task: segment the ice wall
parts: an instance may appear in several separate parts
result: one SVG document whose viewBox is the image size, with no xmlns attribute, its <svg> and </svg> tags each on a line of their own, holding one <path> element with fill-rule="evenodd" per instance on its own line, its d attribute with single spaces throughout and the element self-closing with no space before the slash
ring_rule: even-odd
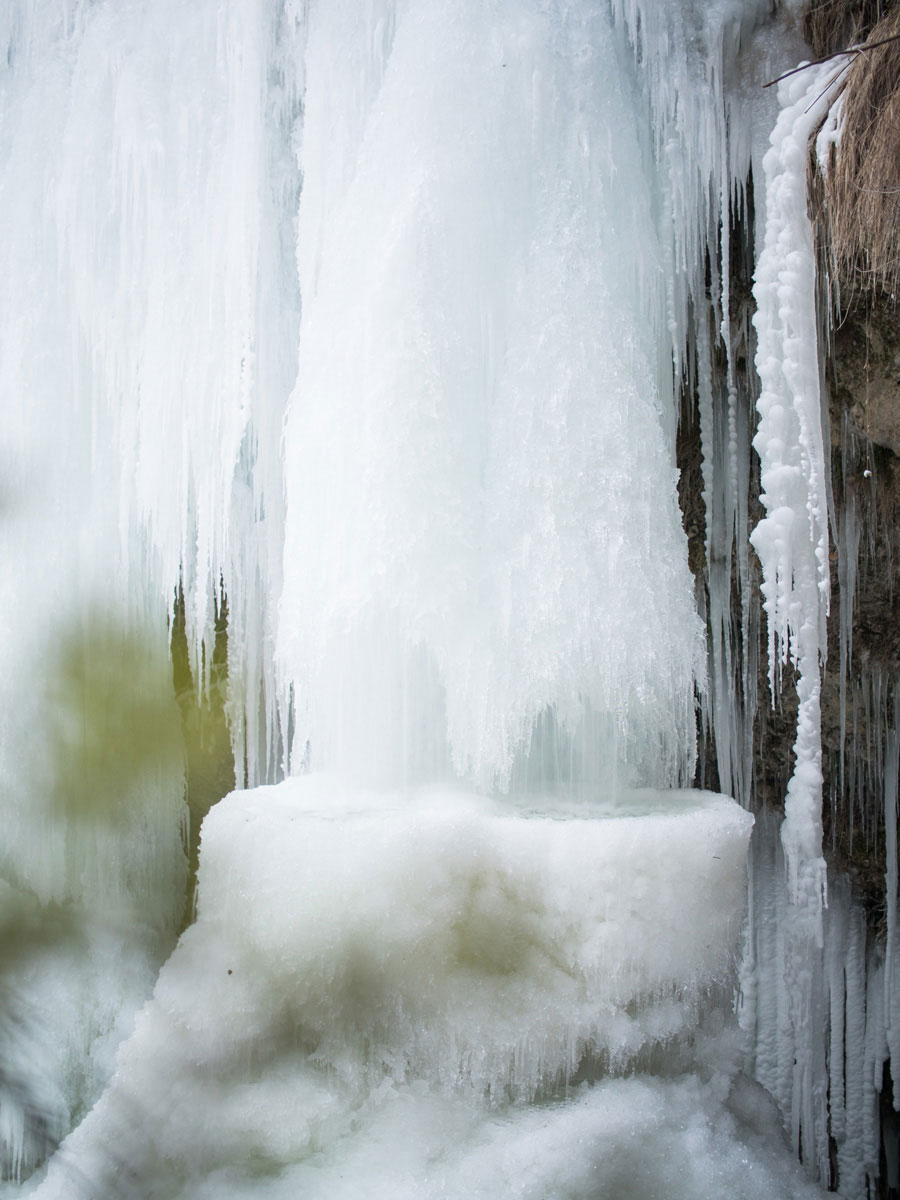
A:
<svg viewBox="0 0 900 1200">
<path fill-rule="evenodd" d="M 626 40 L 602 5 L 540 6 L 515 1 L 486 16 L 482 4 L 372 3 L 363 21 L 355 2 L 310 6 L 297 258 L 303 306 L 297 382 L 285 426 L 286 552 L 278 641 L 281 676 L 295 691 L 293 761 L 385 780 L 458 775 L 488 786 L 597 784 L 624 768 L 646 784 L 689 779 L 694 747 L 694 682 L 703 683 L 702 644 L 674 491 L 670 366 L 656 337 L 666 318 L 658 178 Z"/>
<path fill-rule="evenodd" d="M 751 410 L 736 388 L 730 299 L 731 215 L 741 212 L 752 138 L 732 84 L 749 37 L 771 15 L 768 2 L 456 3 L 141 0 L 53 5 L 10 0 L 0 22 L 0 220 L 0 308 L 1 460 L 9 481 L 0 525 L 2 755 L 8 912 L 48 937 L 39 970 L 8 974 L 29 1018 L 7 1023 L 15 1055 L 2 1132 L 14 1169 L 31 1167 L 51 1142 L 91 1104 L 177 920 L 183 874 L 181 764 L 142 750 L 135 770 L 103 780 L 104 803 L 86 826 L 46 797 L 85 797 L 81 770 L 59 770 L 56 746 L 83 743 L 84 703 L 56 703 L 73 689 L 101 696 L 99 729 L 118 735 L 123 708 L 141 725 L 143 709 L 118 691 L 135 653 L 150 694 L 165 680 L 167 623 L 176 586 L 183 585 L 195 675 L 202 681 L 210 656 L 214 600 L 223 586 L 229 601 L 229 708 L 238 782 L 250 784 L 326 766 L 381 785 L 461 777 L 498 792 L 608 794 L 630 781 L 686 782 L 694 765 L 696 692 L 707 674 L 675 495 L 676 392 L 696 383 L 702 408 L 712 686 L 702 701 L 727 786 L 748 801 L 753 625 L 746 489 Z M 614 1105 L 686 1164 L 692 1140 L 722 1143 L 733 1117 L 718 1102 L 734 1063 L 697 1108 L 698 1080 L 608 1088 L 561 1112 L 555 1164 Z M 513 1179 L 541 1195 L 541 1164 L 526 1178 L 495 1166 L 514 1152 L 489 1122 L 458 1118 L 474 1149 L 453 1180 Z M 609 1164 L 588 1155 L 578 1187 L 626 1188 L 638 1167 L 614 1121 L 606 1125 Z M 748 1104 L 724 1174 L 703 1158 L 710 1194 L 742 1194 L 739 1164 L 747 1137 L 772 1141 L 772 1123 Z M 318 1068 L 307 1060 L 254 1130 L 248 1154 L 284 1161 L 266 1142 Z M 203 1093 L 233 1130 L 253 1107 L 254 1079 L 228 1094 L 229 1060 Z M 624 984 L 589 996 L 622 1019 L 630 1004 L 659 1016 L 645 989 Z M 802 1194 L 802 1185 L 770 1156 L 759 1168 L 763 1194 Z M 384 1164 L 385 1108 L 350 1155 Z M 185 950 L 165 976 L 190 1012 L 196 980 Z M 50 903 L 78 913 L 80 942 L 65 928 L 63 954 L 46 919 Z M 55 994 L 75 999 L 52 1055 L 34 1051 L 56 1037 Z M 632 861 L 649 912 L 665 874 L 642 873 Z M 667 977 L 693 997 L 698 983 L 686 961 Z M 784 1098 L 823 1086 L 821 1061 Z M 121 1105 L 111 1128 L 133 1110 L 115 1088 L 99 1112 Z M 420 1187 L 426 1152 L 409 1167 L 410 1191 Z M 685 1169 L 675 1182 L 697 1197 L 702 1185 Z M 219 1147 L 201 1162 L 230 1176 Z M 99 917 L 126 911 L 113 939 Z M 516 1139 L 532 1137 L 537 1118 L 521 1116 Z M 321 1178 L 339 1195 L 337 1158 Z M 655 1181 L 671 1173 L 657 1159 L 643 1167 Z M 736 621 L 729 608 L 733 581 L 743 600 Z M 460 1112 L 432 1097 L 422 1111 Z"/>
<path fill-rule="evenodd" d="M 12 0 L 0 12 L 0 359 L 2 507 L 0 511 L 0 784 L 2 795 L 0 954 L 3 963 L 0 1137 L 5 1172 L 28 1171 L 95 1099 L 111 1070 L 112 1055 L 174 940 L 184 907 L 184 766 L 167 644 L 174 588 L 184 580 L 196 675 L 203 676 L 201 641 L 211 627 L 215 582 L 231 561 L 248 585 L 233 597 L 233 676 L 252 699 L 232 705 L 237 741 L 245 728 L 253 744 L 251 771 L 266 763 L 266 729 L 260 730 L 260 676 L 270 579 L 280 568 L 280 543 L 264 517 L 268 495 L 280 496 L 280 408 L 259 398 L 288 394 L 296 352 L 297 293 L 292 257 L 297 181 L 289 137 L 299 89 L 277 48 L 295 26 L 278 5 L 80 4 L 64 5 Z M 244 539 L 228 541 L 228 524 L 253 531 Z"/>
<path fill-rule="evenodd" d="M 74 5 L 66 15 L 20 0 L 6 7 L 2 181 L 7 226 L 22 231 L 4 245 L 4 394 L 10 397 L 7 459 L 33 480 L 15 479 L 11 491 L 30 497 L 16 557 L 36 579 L 14 642 L 68 604 L 80 616 L 96 591 L 150 624 L 158 645 L 179 576 L 187 598 L 188 628 L 198 676 L 220 581 L 226 585 L 237 772 L 251 782 L 275 777 L 293 741 L 295 767 L 330 760 L 337 745 L 382 771 L 542 782 L 599 774 L 611 747 L 647 778 L 672 779 L 690 772 L 693 685 L 702 676 L 673 489 L 674 381 L 679 382 L 690 303 L 705 294 L 704 249 L 727 255 L 727 220 L 720 222 L 746 166 L 743 128 L 725 82 L 748 33 L 769 11 L 756 3 L 535 9 L 513 4 L 491 18 L 461 7 L 453 21 L 426 6 Z M 286 511 L 280 447 L 285 406 L 297 374 L 298 265 L 307 313 L 300 345 L 300 373 L 285 432 L 290 463 Z M 360 396 L 364 417 L 338 445 L 339 404 Z M 280 630 L 285 520 L 299 549 L 289 551 Z M 728 424 L 728 461 L 740 459 L 739 436 Z M 721 509 L 724 527 L 740 525 L 731 499 Z M 398 156 L 394 170 L 378 170 L 378 156 Z M 359 532 L 328 536 L 333 521 Z"/>
</svg>

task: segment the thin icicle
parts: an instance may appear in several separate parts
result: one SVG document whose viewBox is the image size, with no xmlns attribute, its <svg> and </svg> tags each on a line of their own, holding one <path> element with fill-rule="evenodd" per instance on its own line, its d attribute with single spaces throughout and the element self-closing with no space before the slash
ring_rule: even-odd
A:
<svg viewBox="0 0 900 1200">
<path fill-rule="evenodd" d="M 894 1072 L 900 1073 L 900 974 L 897 913 L 898 905 L 898 774 L 900 770 L 900 733 L 897 716 L 898 688 L 899 681 L 895 680 L 893 689 L 894 705 L 894 723 L 888 735 L 885 756 L 884 783 L 884 803 L 886 878 L 886 916 L 887 920 L 884 977 L 885 992 L 884 1003 L 887 1048 Z M 898 1090 L 895 1084 L 893 1100 L 894 1108 L 900 1109 Z"/>
<path fill-rule="evenodd" d="M 865 919 L 861 909 L 854 907 L 850 911 L 849 933 L 845 972 L 846 986 L 845 1078 L 846 1137 L 838 1145 L 838 1161 L 842 1194 L 849 1197 L 866 1195 L 866 1179 L 863 1148 L 865 1084 L 865 1030 L 866 1026 L 865 945 Z"/>
</svg>

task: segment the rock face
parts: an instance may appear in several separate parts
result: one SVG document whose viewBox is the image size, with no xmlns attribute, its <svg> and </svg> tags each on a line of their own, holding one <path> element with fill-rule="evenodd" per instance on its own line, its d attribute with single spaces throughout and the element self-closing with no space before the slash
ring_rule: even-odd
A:
<svg viewBox="0 0 900 1200">
<path fill-rule="evenodd" d="M 894 300 L 890 296 L 859 303 L 836 331 L 833 361 L 834 377 L 833 398 L 840 415 L 847 414 L 858 437 L 866 438 L 878 447 L 891 451 L 894 456 L 900 455 L 900 326 Z"/>
<path fill-rule="evenodd" d="M 887 860 L 886 847 L 895 845 L 893 831 L 886 828 L 886 731 L 896 723 L 900 656 L 900 632 L 896 604 L 900 574 L 900 318 L 896 303 L 893 205 L 900 139 L 892 114 L 900 98 L 896 84 L 900 53 L 898 9 L 857 0 L 834 0 L 809 10 L 806 30 L 816 54 L 825 55 L 865 41 L 878 49 L 856 56 L 847 76 L 840 141 L 824 177 L 812 180 L 812 200 L 825 275 L 839 301 L 824 354 L 831 433 L 831 468 L 833 488 L 832 613 L 822 707 L 826 786 L 826 834 L 833 867 L 848 871 L 856 894 L 864 903 L 870 935 L 882 934 L 895 865 Z"/>
<path fill-rule="evenodd" d="M 865 905 L 872 931 L 880 930 L 885 910 L 885 830 L 878 758 L 883 752 L 883 725 L 894 717 L 896 681 L 900 676 L 900 622 L 896 619 L 900 584 L 900 317 L 892 296 L 861 297 L 837 326 L 828 363 L 835 525 L 832 564 L 833 615 L 829 640 L 829 658 L 823 682 L 823 743 L 826 759 L 826 795 L 835 799 L 825 810 L 832 865 L 849 871 L 856 892 Z"/>
<path fill-rule="evenodd" d="M 819 1033 L 831 1164 L 819 1169 L 823 1183 L 844 1195 L 888 1198 L 900 1194 L 892 1166 L 898 1147 L 891 1054 L 900 1055 L 890 1021 L 900 984 L 896 967 L 896 835 L 891 776 L 897 769 L 890 749 L 900 718 L 900 312 L 887 279 L 874 288 L 853 263 L 837 264 L 824 217 L 819 226 L 821 355 L 829 479 L 831 602 L 821 696 L 824 843 L 830 903 L 824 919 L 827 984 L 834 1005 Z M 687 387 L 678 450 L 682 511 L 700 607 L 708 616 L 713 684 L 703 720 L 698 782 L 738 795 L 758 814 L 758 830 L 770 830 L 767 843 L 756 837 L 756 894 L 781 877 L 778 829 L 793 768 L 797 723 L 796 681 L 789 662 L 776 672 L 775 696 L 769 690 L 765 619 L 761 613 L 758 564 L 751 549 L 748 563 L 740 564 L 741 519 L 717 539 L 704 502 L 704 461 L 695 396 Z M 745 412 L 751 438 L 756 424 L 751 318 L 753 305 L 747 274 L 754 242 L 752 209 L 745 228 L 733 228 L 730 289 L 732 397 L 729 401 L 725 362 L 713 363 L 714 421 L 736 397 L 738 428 Z M 753 529 L 761 516 L 757 457 L 751 459 L 735 492 L 746 505 L 747 529 Z M 716 586 L 728 609 L 722 642 L 727 684 L 716 683 Z M 858 1068 L 866 1076 L 868 1095 L 851 1118 L 850 1073 Z M 775 964 L 775 942 L 758 937 L 755 964 Z M 850 1051 L 853 1023 L 866 1034 L 866 1053 Z M 854 26 L 854 40 L 866 36 L 872 12 Z M 758 1060 L 751 1067 L 774 1094 L 777 1090 Z M 821 187 L 814 182 L 810 210 L 822 211 Z M 777 1098 L 784 1114 L 790 1113 L 790 1088 Z M 832 317 L 828 305 L 839 295 L 840 311 Z M 824 55 L 837 47 L 819 42 L 817 52 Z M 734 765 L 746 746 L 744 772 Z M 818 5 L 837 11 L 854 5 Z"/>
</svg>

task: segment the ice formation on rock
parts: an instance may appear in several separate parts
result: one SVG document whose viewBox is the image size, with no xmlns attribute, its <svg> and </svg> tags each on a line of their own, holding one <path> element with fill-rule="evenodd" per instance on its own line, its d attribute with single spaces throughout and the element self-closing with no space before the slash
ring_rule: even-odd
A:
<svg viewBox="0 0 900 1200">
<path fill-rule="evenodd" d="M 750 538 L 762 564 L 762 589 L 768 631 L 770 687 L 774 698 L 781 665 L 790 659 L 796 672 L 799 703 L 794 769 L 787 791 L 781 836 L 788 887 L 783 964 L 793 1042 L 791 1085 L 776 1089 L 790 1106 L 794 1141 L 828 1179 L 827 1099 L 820 1082 L 825 1078 L 825 1012 L 823 1002 L 822 910 L 825 902 L 826 867 L 822 851 L 821 669 L 825 653 L 829 593 L 828 518 L 820 376 L 819 323 L 816 306 L 816 261 L 807 201 L 807 175 L 810 139 L 825 118 L 834 99 L 832 86 L 845 66 L 840 59 L 819 70 L 794 74 L 782 83 L 781 110 L 763 166 L 766 173 L 766 227 L 755 279 L 757 347 L 756 362 L 761 385 L 758 429 L 753 442 L 761 461 L 761 502 L 766 512 Z"/>
<path fill-rule="evenodd" d="M 67 1141 L 36 1194 L 44 1198 L 136 1192 L 146 1198 L 187 1193 L 218 1172 L 218 1196 L 245 1196 L 262 1176 L 274 1176 L 276 1192 L 336 1187 L 336 1172 L 358 1172 L 348 1191 L 391 1185 L 396 1153 L 420 1195 L 461 1194 L 473 1178 L 480 1189 L 507 1173 L 510 1187 L 533 1187 L 556 1159 L 515 1162 L 517 1140 L 527 1135 L 537 1099 L 558 1139 L 570 1147 L 594 1103 L 586 1081 L 659 1057 L 675 1070 L 691 1061 L 687 1043 L 730 974 L 745 892 L 743 865 L 752 817 L 725 798 L 702 793 L 639 793 L 622 806 L 537 812 L 436 787 L 412 794 L 363 791 L 327 776 L 311 775 L 226 798 L 204 822 L 197 918 L 164 968 L 131 1038 L 120 1050 L 115 1078 L 91 1114 Z M 704 1148 L 710 1179 L 728 1178 L 740 1135 L 730 1133 L 723 1148 Z M 634 1111 L 656 1095 L 652 1081 L 620 1100 Z M 695 1119 L 711 1141 L 716 1120 L 703 1107 Z M 762 1170 L 791 1171 L 757 1150 Z M 574 1194 L 587 1195 L 591 1167 Z"/>
<path fill-rule="evenodd" d="M 799 161 L 826 96 L 787 95 L 765 187 L 758 154 L 764 104 L 746 62 L 775 41 L 768 0 L 446 3 L 435 0 L 80 0 L 62 9 L 34 0 L 10 0 L 0 17 L 0 331 L 3 492 L 0 775 L 5 795 L 0 934 L 18 949 L 4 965 L 0 1129 L 9 1194 L 72 1127 L 37 1190 L 48 1197 L 107 1189 L 118 1196 L 473 1195 L 797 1196 L 817 1193 L 779 1144 L 777 1112 L 739 1070 L 730 996 L 749 818 L 726 800 L 628 790 L 692 783 L 698 713 L 715 735 L 722 787 L 750 805 L 756 631 L 747 503 L 753 403 L 738 387 L 736 346 L 751 347 L 750 323 L 731 328 L 732 220 L 747 219 L 750 161 L 763 249 L 758 276 L 764 523 L 756 533 L 771 629 L 800 662 L 804 707 L 782 848 L 765 820 L 754 838 L 742 1005 L 755 1071 L 793 1121 L 795 1141 L 824 1177 L 825 1010 L 806 1020 L 804 1002 L 827 980 L 833 1081 L 846 1062 L 844 1108 L 830 1107 L 848 1196 L 871 1166 L 875 1075 L 896 1040 L 896 903 L 884 970 L 869 969 L 853 909 L 835 903 L 822 924 L 816 705 L 827 546 L 808 231 Z M 228 711 L 238 787 L 204 826 L 198 912 L 129 1033 L 177 930 L 184 887 L 182 768 L 170 745 L 167 636 L 177 588 L 198 686 L 210 672 L 217 597 L 228 595 Z M 696 391 L 702 427 L 709 607 L 698 616 L 676 496 L 675 437 L 680 386 Z M 98 768 L 89 747 L 113 742 L 126 772 Z M 886 735 L 885 779 L 896 778 L 896 731 Z"/>
</svg>

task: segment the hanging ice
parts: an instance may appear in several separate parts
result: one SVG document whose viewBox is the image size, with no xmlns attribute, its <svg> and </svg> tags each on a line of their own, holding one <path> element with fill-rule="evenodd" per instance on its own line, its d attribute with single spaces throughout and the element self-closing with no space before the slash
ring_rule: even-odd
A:
<svg viewBox="0 0 900 1200">
<path fill-rule="evenodd" d="M 204 827 L 198 918 L 166 966 L 131 1039 L 120 1052 L 115 1079 L 93 1112 L 66 1143 L 37 1194 L 43 1199 L 126 1193 L 133 1178 L 143 1199 L 198 1194 L 243 1197 L 271 1176 L 276 1194 L 352 1195 L 395 1186 L 420 1196 L 480 1194 L 501 1181 L 535 1196 L 592 1124 L 610 1161 L 603 1167 L 566 1166 L 573 1196 L 595 1195 L 590 1174 L 611 1180 L 628 1167 L 629 1151 L 604 1112 L 606 1094 L 577 1086 L 622 1065 L 666 1055 L 673 1070 L 685 1063 L 698 1016 L 726 979 L 743 904 L 743 859 L 752 818 L 728 800 L 696 793 L 635 795 L 628 812 L 530 814 L 497 802 L 435 789 L 411 795 L 361 792 L 319 775 L 229 797 L 212 812 Z M 727 1185 L 739 1197 L 781 1193 L 793 1172 L 750 1147 L 721 1114 L 697 1102 L 696 1081 L 667 1087 L 651 1082 L 612 1093 L 632 1119 L 648 1104 L 673 1106 L 652 1120 L 684 1157 L 689 1144 L 677 1130 L 689 1112 L 703 1144 L 702 1159 L 666 1194 L 710 1198 Z M 520 1159 L 516 1144 L 536 1126 L 524 1101 L 541 1099 L 549 1143 L 532 1161 Z M 733 1160 L 750 1153 L 762 1177 L 747 1189 Z"/>
<path fill-rule="evenodd" d="M 99 598 L 122 624 L 122 637 L 75 675 L 122 699 L 94 660 L 118 663 L 137 631 L 161 680 L 171 595 L 182 584 L 196 671 L 202 676 L 218 588 L 229 595 L 230 712 L 240 781 L 314 773 L 224 800 L 204 825 L 199 910 L 120 1051 L 111 1085 L 54 1158 L 35 1195 L 246 1196 L 551 1194 L 560 1179 L 575 1198 L 647 1187 L 686 1197 L 804 1195 L 793 1165 L 770 1149 L 777 1120 L 737 1070 L 726 1028 L 749 817 L 724 798 L 628 792 L 628 783 L 670 786 L 691 777 L 704 648 L 675 495 L 673 344 L 683 336 L 691 277 L 700 272 L 715 126 L 685 59 L 695 36 L 720 56 L 738 9 L 576 3 L 376 0 L 77 3 L 67 12 L 17 0 L 5 20 L 0 195 L 10 237 L 0 247 L 0 380 L 11 399 L 2 453 L 41 475 L 16 516 L 0 577 L 11 623 L 0 645 L 10 708 L 65 612 L 82 639 Z M 149 757 L 125 810 L 127 837 L 82 837 L 73 821 L 42 840 L 41 777 L 17 768 L 5 865 L 35 906 L 58 900 L 85 919 L 88 986 L 53 1062 L 16 1050 L 38 1077 L 56 1135 L 83 1114 L 176 919 L 182 873 L 180 772 Z M 154 944 L 134 954 L 118 1028 L 105 1010 L 105 965 L 136 930 Z M 1 765 L 15 777 L 18 741 L 40 742 L 41 702 L 28 696 L 12 717 Z M 33 1006 L 52 1029 L 52 993 L 84 978 L 54 955 Z M 38 1156 L 9 1105 L 0 1128 L 15 1170 Z M 134 896 L 126 932 L 111 950 L 97 929 L 125 892 Z M 625 1067 L 691 1073 L 679 1079 L 606 1079 Z M 653 75 L 648 101 L 628 31 Z"/>
<path fill-rule="evenodd" d="M 764 571 L 762 587 L 769 634 L 769 671 L 773 697 L 782 666 L 790 659 L 796 673 L 799 704 L 794 768 L 787 792 L 781 836 L 787 874 L 788 904 L 783 965 L 793 1041 L 791 1082 L 777 1091 L 790 1106 L 794 1143 L 808 1162 L 815 1161 L 823 1178 L 828 1178 L 828 1145 L 825 1080 L 825 1014 L 822 981 L 822 919 L 827 868 L 822 854 L 821 670 L 826 650 L 826 621 L 829 597 L 828 522 L 819 374 L 819 343 L 815 296 L 816 264 L 807 201 L 807 172 L 810 137 L 824 119 L 833 100 L 832 85 L 842 72 L 844 63 L 831 61 L 817 70 L 791 75 L 781 86 L 782 107 L 765 160 L 767 209 L 765 237 L 756 272 L 757 368 L 761 382 L 759 429 L 754 440 L 761 462 L 761 500 L 767 513 L 751 537 Z"/>
<path fill-rule="evenodd" d="M 690 777 L 694 748 L 694 680 L 702 677 L 702 642 L 676 502 L 670 415 L 671 371 L 654 333 L 666 323 L 651 146 L 637 119 L 629 49 L 601 5 L 578 4 L 563 11 L 514 0 L 486 19 L 481 3 L 373 5 L 362 22 L 354 2 L 311 6 L 298 251 L 303 310 L 299 373 L 285 432 L 288 516 L 278 644 L 282 677 L 295 688 L 294 761 L 389 780 L 461 775 L 485 786 L 611 783 L 626 762 L 642 783 L 670 784 Z"/>
</svg>

